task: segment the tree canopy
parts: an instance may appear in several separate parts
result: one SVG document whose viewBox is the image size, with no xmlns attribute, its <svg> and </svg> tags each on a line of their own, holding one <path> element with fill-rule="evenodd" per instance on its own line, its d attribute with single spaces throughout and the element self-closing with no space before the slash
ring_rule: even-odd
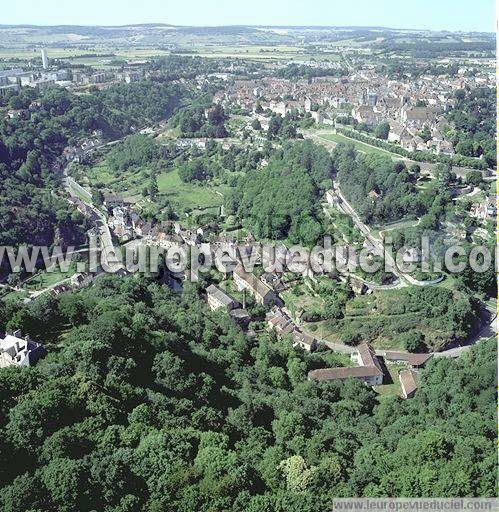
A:
<svg viewBox="0 0 499 512">
<path fill-rule="evenodd" d="M 323 352 L 308 355 L 265 333 L 250 339 L 223 313 L 211 311 L 198 298 L 198 290 L 188 285 L 181 296 L 149 279 L 105 277 L 99 278 L 92 287 L 51 299 L 45 318 L 49 355 L 34 368 L 0 368 L 0 508 L 6 512 L 68 510 L 193 510 L 318 511 L 328 507 L 334 496 L 494 496 L 496 467 L 495 376 L 495 341 L 483 342 L 458 359 L 434 359 L 422 373 L 420 387 L 413 400 L 404 401 L 396 397 L 377 398 L 374 391 L 357 382 L 319 383 L 306 381 L 307 371 L 326 365 L 342 365 L 340 356 Z M 60 346 L 50 345 L 50 331 L 71 324 Z M 18 326 L 29 332 L 34 305 L 18 305 L 27 310 Z"/>
</svg>

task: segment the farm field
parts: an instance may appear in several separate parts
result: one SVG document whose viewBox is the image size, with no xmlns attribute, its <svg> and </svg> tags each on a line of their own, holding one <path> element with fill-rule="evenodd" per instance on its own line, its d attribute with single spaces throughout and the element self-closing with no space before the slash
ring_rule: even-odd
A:
<svg viewBox="0 0 499 512">
<path fill-rule="evenodd" d="M 167 55 L 171 53 L 170 51 L 153 47 L 149 48 L 134 48 L 118 50 L 111 47 L 95 47 L 88 49 L 83 49 L 72 47 L 63 48 L 50 46 L 50 41 L 46 47 L 46 49 L 50 59 L 64 59 L 68 61 L 72 64 L 83 64 L 99 68 L 109 67 L 112 60 L 122 60 L 145 59 Z M 16 59 L 29 60 L 40 57 L 40 48 L 35 48 L 21 46 L 12 48 L 0 48 L 0 59 Z"/>
</svg>

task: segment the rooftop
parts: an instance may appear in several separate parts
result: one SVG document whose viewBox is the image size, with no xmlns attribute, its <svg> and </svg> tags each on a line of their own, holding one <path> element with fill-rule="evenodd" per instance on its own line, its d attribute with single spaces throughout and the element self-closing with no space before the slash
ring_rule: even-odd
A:
<svg viewBox="0 0 499 512">
<path fill-rule="evenodd" d="M 418 386 L 416 378 L 416 373 L 412 370 L 403 370 L 399 372 L 399 378 L 403 393 L 405 397 L 410 395 L 415 392 Z"/>
<path fill-rule="evenodd" d="M 232 304 L 237 301 L 229 295 L 223 290 L 217 286 L 212 284 L 206 288 L 207 294 L 214 297 L 223 304 L 227 306 Z"/>
<path fill-rule="evenodd" d="M 431 354 L 427 353 L 412 353 L 391 351 L 387 351 L 384 355 L 385 359 L 389 361 L 407 361 L 408 364 L 415 366 L 420 366 L 427 362 L 432 356 Z"/>
<path fill-rule="evenodd" d="M 319 369 L 310 371 L 308 375 L 310 380 L 311 379 L 322 381 L 323 380 L 343 380 L 349 378 L 356 378 L 373 377 L 382 375 L 382 371 L 375 366 L 359 366 L 357 367 L 343 367 Z"/>
<path fill-rule="evenodd" d="M 246 272 L 241 264 L 238 264 L 234 270 L 234 274 L 238 276 L 248 284 L 248 285 L 254 292 L 262 297 L 264 297 L 269 293 L 273 292 L 272 288 L 259 279 L 257 276 L 252 273 Z"/>
</svg>

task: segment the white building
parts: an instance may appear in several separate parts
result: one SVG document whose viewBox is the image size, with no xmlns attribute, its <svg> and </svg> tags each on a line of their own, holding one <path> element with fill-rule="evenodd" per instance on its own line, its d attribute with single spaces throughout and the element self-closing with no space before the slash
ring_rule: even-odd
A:
<svg viewBox="0 0 499 512">
<path fill-rule="evenodd" d="M 215 285 L 211 284 L 206 290 L 208 304 L 212 310 L 216 310 L 222 307 L 226 308 L 229 311 L 239 307 L 241 305 L 236 300 L 219 287 Z"/>
<path fill-rule="evenodd" d="M 352 378 L 360 381 L 368 386 L 373 386 L 382 384 L 383 378 L 383 370 L 373 349 L 366 343 L 362 343 L 358 348 L 356 352 L 352 353 L 351 357 L 353 361 L 359 365 L 355 367 L 343 367 L 319 369 L 310 371 L 308 375 L 309 380 L 315 380 L 322 381 L 324 380 L 331 381 L 335 380 L 340 381 Z"/>
<path fill-rule="evenodd" d="M 48 69 L 49 63 L 48 54 L 47 56 L 47 51 L 44 47 L 42 50 L 41 48 L 41 53 L 42 63 L 43 69 Z"/>
<path fill-rule="evenodd" d="M 17 330 L 12 334 L 6 334 L 2 340 L 0 337 L 0 367 L 13 366 L 23 366 L 27 367 L 32 366 L 42 357 L 45 355 L 46 351 L 42 345 L 31 340 L 27 337 L 23 337 L 21 331 Z"/>
</svg>

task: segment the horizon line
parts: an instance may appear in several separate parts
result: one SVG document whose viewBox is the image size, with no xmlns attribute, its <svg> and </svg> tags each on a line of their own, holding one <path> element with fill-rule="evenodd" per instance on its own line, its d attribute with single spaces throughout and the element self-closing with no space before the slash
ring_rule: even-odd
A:
<svg viewBox="0 0 499 512">
<path fill-rule="evenodd" d="M 375 25 L 283 25 L 261 24 L 241 24 L 199 25 L 178 25 L 161 22 L 142 22 L 140 23 L 129 23 L 117 25 L 95 24 L 80 24 L 64 23 L 51 25 L 28 23 L 0 23 L 0 28 L 50 28 L 71 27 L 94 28 L 116 28 L 139 27 L 150 27 L 157 26 L 177 28 L 212 28 L 231 27 L 236 28 L 240 27 L 253 28 L 290 29 L 357 29 L 380 30 L 405 31 L 420 32 L 438 32 L 461 33 L 468 34 L 472 33 L 483 34 L 495 34 L 495 31 L 477 30 L 464 30 L 442 29 L 418 28 L 391 27 Z"/>
</svg>

